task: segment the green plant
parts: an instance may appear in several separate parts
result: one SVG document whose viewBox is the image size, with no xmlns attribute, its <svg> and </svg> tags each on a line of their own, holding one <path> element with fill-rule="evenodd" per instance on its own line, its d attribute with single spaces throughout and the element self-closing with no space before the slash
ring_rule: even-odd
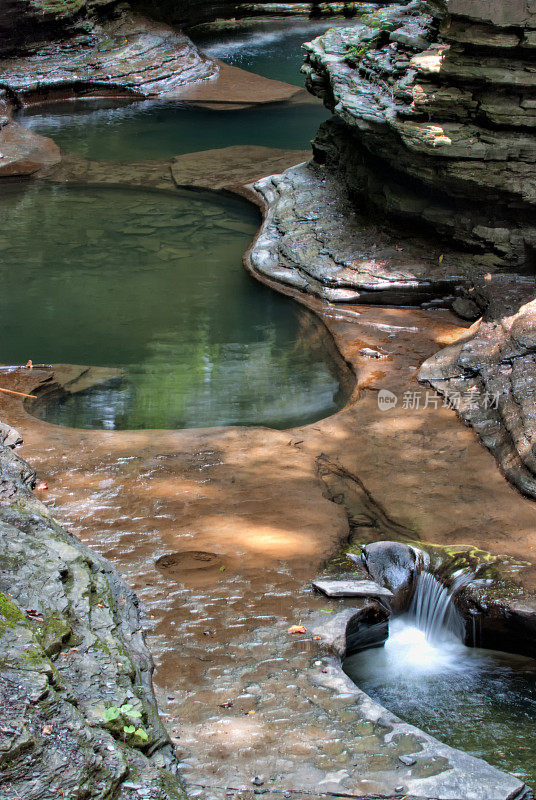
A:
<svg viewBox="0 0 536 800">
<path fill-rule="evenodd" d="M 144 728 L 132 724 L 132 720 L 142 719 L 142 712 L 135 708 L 132 704 L 127 703 L 120 706 L 110 706 L 104 710 L 104 718 L 107 723 L 113 723 L 117 721 L 122 727 L 123 733 L 127 736 L 133 735 L 143 741 L 147 741 L 149 737 Z"/>
</svg>

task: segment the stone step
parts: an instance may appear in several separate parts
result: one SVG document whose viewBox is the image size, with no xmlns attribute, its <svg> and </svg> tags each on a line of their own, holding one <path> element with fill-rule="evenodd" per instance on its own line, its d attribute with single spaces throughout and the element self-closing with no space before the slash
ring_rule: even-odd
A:
<svg viewBox="0 0 536 800">
<path fill-rule="evenodd" d="M 376 582 L 368 580 L 360 580 L 356 581 L 348 580 L 320 580 L 312 582 L 314 588 L 330 597 L 392 597 L 393 593 Z"/>
</svg>

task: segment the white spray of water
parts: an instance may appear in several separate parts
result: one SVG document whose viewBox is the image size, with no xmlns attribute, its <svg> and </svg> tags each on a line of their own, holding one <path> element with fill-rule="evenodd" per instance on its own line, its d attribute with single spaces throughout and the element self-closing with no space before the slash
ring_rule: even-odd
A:
<svg viewBox="0 0 536 800">
<path fill-rule="evenodd" d="M 296 24 L 291 24 L 248 33 L 241 37 L 234 36 L 212 44 L 200 45 L 204 53 L 215 58 L 227 58 L 243 51 L 244 54 L 257 54 L 259 50 L 265 49 L 288 38 L 300 35 L 304 40 L 313 38 L 325 32 L 331 27 L 342 26 L 342 23 L 318 22 L 320 23 Z"/>
<path fill-rule="evenodd" d="M 465 634 L 465 626 L 464 621 L 452 602 L 452 598 L 446 587 L 429 572 L 422 572 L 417 576 L 415 591 L 407 616 L 414 619 L 416 627 L 424 633 L 426 639 L 431 642 L 452 639 L 463 641 Z"/>
</svg>

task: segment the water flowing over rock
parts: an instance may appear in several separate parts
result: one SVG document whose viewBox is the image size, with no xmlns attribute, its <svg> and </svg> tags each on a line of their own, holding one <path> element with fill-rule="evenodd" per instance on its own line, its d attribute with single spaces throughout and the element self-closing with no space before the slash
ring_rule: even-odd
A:
<svg viewBox="0 0 536 800">
<path fill-rule="evenodd" d="M 433 575 L 429 572 L 420 572 L 415 581 L 415 591 L 409 609 L 409 616 L 414 618 L 418 628 L 425 632 L 426 637 L 432 640 L 437 640 L 447 635 L 463 641 L 465 637 L 465 625 L 459 613 L 456 609 L 447 588 Z"/>
</svg>

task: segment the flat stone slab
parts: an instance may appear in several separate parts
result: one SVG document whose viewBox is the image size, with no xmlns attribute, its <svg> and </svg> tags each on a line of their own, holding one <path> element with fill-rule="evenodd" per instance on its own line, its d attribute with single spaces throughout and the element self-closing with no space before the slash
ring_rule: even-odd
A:
<svg viewBox="0 0 536 800">
<path fill-rule="evenodd" d="M 313 587 L 330 597 L 365 597 L 369 596 L 384 597 L 392 597 L 393 593 L 388 589 L 383 587 L 374 581 L 364 580 L 355 581 L 347 580 L 320 580 L 318 581 L 313 581 Z"/>
</svg>

